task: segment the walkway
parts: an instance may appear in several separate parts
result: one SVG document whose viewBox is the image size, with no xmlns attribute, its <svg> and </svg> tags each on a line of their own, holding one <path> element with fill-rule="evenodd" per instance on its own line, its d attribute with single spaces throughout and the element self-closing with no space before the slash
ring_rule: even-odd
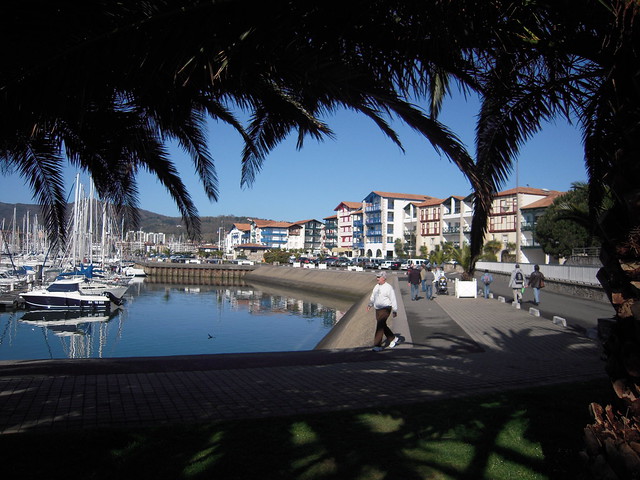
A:
<svg viewBox="0 0 640 480">
<path fill-rule="evenodd" d="M 401 283 L 409 331 L 404 336 L 408 341 L 394 349 L 376 353 L 366 349 L 343 351 L 323 351 L 125 359 L 0 362 L 0 434 L 71 428 L 84 428 L 265 417 L 402 404 L 604 377 L 604 369 L 597 342 L 571 329 L 567 329 L 496 300 L 458 299 L 452 296 L 441 296 L 433 301 L 410 301 L 407 288 Z"/>
</svg>

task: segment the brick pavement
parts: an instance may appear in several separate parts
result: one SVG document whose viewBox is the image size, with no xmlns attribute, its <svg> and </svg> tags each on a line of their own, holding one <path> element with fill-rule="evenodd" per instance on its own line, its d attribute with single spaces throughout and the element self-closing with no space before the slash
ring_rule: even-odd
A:
<svg viewBox="0 0 640 480">
<path fill-rule="evenodd" d="M 541 385 L 605 377 L 597 342 L 578 333 L 495 300 L 469 299 L 442 296 L 434 301 L 483 350 L 448 354 L 438 353 L 416 344 L 376 353 L 367 349 L 196 357 L 176 360 L 159 358 L 129 362 L 125 359 L 80 363 L 50 362 L 4 362 L 0 367 L 0 432 L 4 434 L 75 428 L 112 427 L 288 415 L 411 403 Z M 428 308 L 426 302 L 415 302 L 408 317 L 409 328 Z M 402 289 L 405 304 L 409 298 Z"/>
</svg>

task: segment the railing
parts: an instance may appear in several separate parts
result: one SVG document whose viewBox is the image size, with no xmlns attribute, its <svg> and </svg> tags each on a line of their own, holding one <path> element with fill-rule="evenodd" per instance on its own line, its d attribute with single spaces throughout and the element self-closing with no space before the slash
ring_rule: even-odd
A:
<svg viewBox="0 0 640 480">
<path fill-rule="evenodd" d="M 579 284 L 595 285 L 599 286 L 600 284 L 596 277 L 600 267 L 595 266 L 557 265 L 540 265 L 540 270 L 544 275 L 546 279 Z M 502 273 L 510 275 L 515 267 L 515 263 L 487 262 L 482 261 L 476 263 L 476 271 L 482 271 L 485 269 L 495 273 Z M 534 264 L 520 264 L 521 269 L 526 276 L 530 275 L 534 269 Z"/>
<path fill-rule="evenodd" d="M 382 222 L 381 218 L 379 217 L 376 217 L 372 218 L 368 218 L 366 219 L 366 223 L 367 225 L 376 224 L 381 224 Z"/>
<path fill-rule="evenodd" d="M 580 256 L 599 257 L 600 255 L 600 247 L 588 247 L 584 248 L 573 248 L 572 251 L 572 256 Z"/>
<path fill-rule="evenodd" d="M 443 234 L 454 233 L 460 233 L 460 228 L 461 227 L 458 226 L 454 227 L 447 227 L 443 228 L 442 232 Z M 462 230 L 464 234 L 465 233 L 469 233 L 471 231 L 471 227 L 467 226 L 464 226 Z"/>
</svg>

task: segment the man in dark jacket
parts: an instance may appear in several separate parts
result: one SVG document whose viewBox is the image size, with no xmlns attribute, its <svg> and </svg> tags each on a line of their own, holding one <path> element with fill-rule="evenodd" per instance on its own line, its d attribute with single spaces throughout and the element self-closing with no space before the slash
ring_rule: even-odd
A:
<svg viewBox="0 0 640 480">
<path fill-rule="evenodd" d="M 418 300 L 419 287 L 421 283 L 421 279 L 420 272 L 413 264 L 409 264 L 407 272 L 408 282 L 411 288 L 411 300 Z"/>
</svg>

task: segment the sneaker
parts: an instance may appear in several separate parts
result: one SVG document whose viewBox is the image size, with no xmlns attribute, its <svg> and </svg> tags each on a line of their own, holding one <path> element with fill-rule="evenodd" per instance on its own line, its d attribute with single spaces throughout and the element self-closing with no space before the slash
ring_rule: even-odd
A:
<svg viewBox="0 0 640 480">
<path fill-rule="evenodd" d="M 383 350 L 383 347 L 379 346 L 374 346 L 371 351 L 378 352 Z"/>
<path fill-rule="evenodd" d="M 397 336 L 389 343 L 388 348 L 394 348 L 398 342 L 399 340 Z"/>
</svg>

